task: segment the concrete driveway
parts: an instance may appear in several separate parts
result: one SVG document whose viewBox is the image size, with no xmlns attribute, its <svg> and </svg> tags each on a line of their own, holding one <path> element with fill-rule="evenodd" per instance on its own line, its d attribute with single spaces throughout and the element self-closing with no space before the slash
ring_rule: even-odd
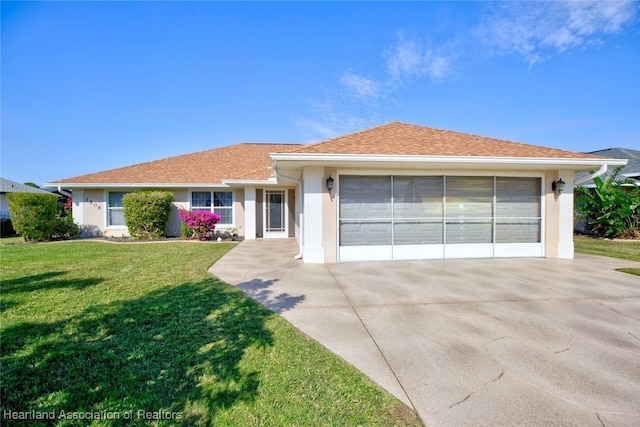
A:
<svg viewBox="0 0 640 427">
<path fill-rule="evenodd" d="M 292 259 L 298 248 L 295 240 L 258 240 L 243 242 L 214 265 L 210 271 L 289 320 L 296 327 L 350 363 L 410 407 L 414 407 L 427 426 L 493 425 L 640 426 L 640 277 L 614 271 L 618 267 L 640 267 L 640 263 L 578 254 L 575 260 L 529 259 L 506 259 L 355 263 L 309 265 Z"/>
</svg>

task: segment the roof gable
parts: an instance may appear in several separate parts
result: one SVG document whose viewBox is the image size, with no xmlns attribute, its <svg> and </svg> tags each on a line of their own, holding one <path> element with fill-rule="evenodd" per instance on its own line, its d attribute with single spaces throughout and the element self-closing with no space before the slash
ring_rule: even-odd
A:
<svg viewBox="0 0 640 427">
<path fill-rule="evenodd" d="M 577 158 L 598 159 L 598 156 L 514 142 L 450 131 L 397 122 L 386 124 L 330 139 L 297 149 L 293 153 L 318 154 L 408 155 L 425 156 L 488 157 L 519 157 L 542 158 Z"/>
</svg>

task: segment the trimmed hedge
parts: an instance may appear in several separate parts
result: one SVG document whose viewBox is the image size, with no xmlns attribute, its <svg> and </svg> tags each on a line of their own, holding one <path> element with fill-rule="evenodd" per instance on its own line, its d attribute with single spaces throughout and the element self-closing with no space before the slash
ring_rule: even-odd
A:
<svg viewBox="0 0 640 427">
<path fill-rule="evenodd" d="M 173 197 L 172 193 L 168 191 L 136 191 L 124 195 L 122 200 L 125 222 L 130 234 L 134 240 L 149 240 L 158 238 L 164 236 L 167 224 L 171 213 Z"/>
<path fill-rule="evenodd" d="M 56 215 L 58 203 L 58 196 L 53 194 L 31 193 L 8 193 L 6 196 L 13 227 L 17 233 L 21 235 L 25 241 L 45 241 L 51 239 L 54 233 L 56 222 Z"/>
</svg>

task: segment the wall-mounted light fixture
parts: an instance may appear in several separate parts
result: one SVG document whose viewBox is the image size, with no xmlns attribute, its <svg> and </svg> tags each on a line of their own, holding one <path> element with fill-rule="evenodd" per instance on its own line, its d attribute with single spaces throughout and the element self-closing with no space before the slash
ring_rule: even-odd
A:
<svg viewBox="0 0 640 427">
<path fill-rule="evenodd" d="M 560 194 L 564 191 L 565 185 L 566 184 L 561 178 L 557 181 L 553 181 L 552 184 L 552 189 L 556 195 L 556 196 L 560 196 Z"/>
<path fill-rule="evenodd" d="M 330 175 L 326 180 L 326 187 L 329 192 L 333 189 L 334 184 L 334 180 Z"/>
</svg>

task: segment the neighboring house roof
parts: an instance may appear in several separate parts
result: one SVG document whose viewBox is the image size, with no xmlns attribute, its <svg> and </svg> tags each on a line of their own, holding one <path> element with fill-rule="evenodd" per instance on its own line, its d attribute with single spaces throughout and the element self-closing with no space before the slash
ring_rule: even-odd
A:
<svg viewBox="0 0 640 427">
<path fill-rule="evenodd" d="M 295 153 L 391 155 L 444 156 L 518 157 L 547 158 L 599 158 L 592 155 L 514 142 L 450 131 L 397 122 L 393 122 L 378 126 L 306 146 L 294 151 Z"/>
<path fill-rule="evenodd" d="M 77 184 L 215 184 L 227 179 L 266 180 L 272 176 L 271 163 L 268 153 L 277 152 L 288 152 L 300 147 L 300 144 L 273 144 L 241 143 L 234 145 L 188 154 L 158 160 L 56 181 L 54 185 Z"/>
<path fill-rule="evenodd" d="M 588 154 L 595 155 L 607 158 L 620 159 L 628 159 L 628 163 L 620 171 L 618 178 L 628 178 L 640 185 L 640 151 L 636 150 L 617 147 L 589 152 Z M 587 177 L 590 174 L 586 172 L 582 172 L 575 175 L 577 180 Z M 600 177 L 603 178 L 612 174 L 616 167 L 609 167 L 606 173 Z M 590 180 L 580 185 L 587 187 L 595 187 L 594 181 Z"/>
<path fill-rule="evenodd" d="M 52 194 L 45 190 L 16 182 L 4 178 L 0 178 L 0 193 L 7 193 L 22 192 L 37 193 Z"/>
<path fill-rule="evenodd" d="M 625 176 L 630 177 L 640 177 L 640 151 L 631 149 L 621 148 L 611 148 L 588 153 L 591 154 L 609 158 L 625 158 L 629 160 L 626 166 L 623 167 L 620 173 Z"/>
</svg>

